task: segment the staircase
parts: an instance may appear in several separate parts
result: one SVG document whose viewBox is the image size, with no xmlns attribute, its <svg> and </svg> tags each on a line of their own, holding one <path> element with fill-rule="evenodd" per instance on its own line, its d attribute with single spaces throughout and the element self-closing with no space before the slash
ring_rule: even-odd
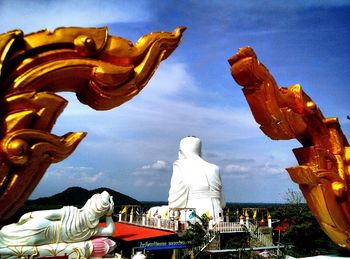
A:
<svg viewBox="0 0 350 259">
<path fill-rule="evenodd" d="M 256 225 L 252 223 L 248 222 L 248 226 L 246 225 L 249 232 L 251 236 L 252 237 L 256 239 L 262 246 L 268 246 L 272 244 L 272 240 L 262 233 L 260 228 Z"/>
<path fill-rule="evenodd" d="M 214 226 L 213 230 L 207 233 L 203 240 L 205 240 L 197 251 L 196 256 L 205 249 L 209 249 L 213 250 L 220 249 L 220 233 L 232 233 L 245 232 L 249 232 L 250 236 L 255 240 L 258 246 L 268 246 L 272 244 L 272 240 L 262 233 L 258 226 L 252 223 L 245 224 L 241 224 L 236 222 L 220 222 Z"/>
<path fill-rule="evenodd" d="M 203 251 L 206 249 L 220 249 L 220 234 L 221 233 L 217 232 L 210 231 L 209 233 L 208 231 L 204 238 L 204 241 L 201 246 L 197 248 L 195 254 L 195 258 Z"/>
</svg>

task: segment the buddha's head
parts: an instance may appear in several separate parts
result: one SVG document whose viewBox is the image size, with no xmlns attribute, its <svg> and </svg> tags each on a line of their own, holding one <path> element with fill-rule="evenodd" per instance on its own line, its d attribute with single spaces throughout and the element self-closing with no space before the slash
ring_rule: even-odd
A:
<svg viewBox="0 0 350 259">
<path fill-rule="evenodd" d="M 192 136 L 188 137 L 183 138 L 180 142 L 179 151 L 179 159 L 184 159 L 189 157 L 190 156 L 201 156 L 201 141 L 199 138 Z"/>
<path fill-rule="evenodd" d="M 113 206 L 112 198 L 107 191 L 102 191 L 104 192 L 95 194 L 89 199 L 81 210 L 85 211 L 87 212 L 89 216 L 89 220 L 95 224 L 98 222 L 99 218 L 105 215 L 110 210 L 111 206 Z"/>
</svg>

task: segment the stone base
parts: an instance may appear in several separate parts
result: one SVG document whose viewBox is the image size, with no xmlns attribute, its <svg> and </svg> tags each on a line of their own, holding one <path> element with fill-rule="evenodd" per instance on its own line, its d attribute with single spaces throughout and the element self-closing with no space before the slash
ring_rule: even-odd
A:
<svg viewBox="0 0 350 259">
<path fill-rule="evenodd" d="M 5 259 L 15 259 L 23 257 L 27 258 L 34 257 L 32 258 L 49 257 L 55 257 L 66 256 L 70 259 L 84 258 L 88 258 L 91 254 L 93 249 L 92 241 L 83 241 L 85 242 L 69 243 L 60 243 L 47 245 L 37 246 L 16 246 L 0 247 L 0 258 Z"/>
</svg>

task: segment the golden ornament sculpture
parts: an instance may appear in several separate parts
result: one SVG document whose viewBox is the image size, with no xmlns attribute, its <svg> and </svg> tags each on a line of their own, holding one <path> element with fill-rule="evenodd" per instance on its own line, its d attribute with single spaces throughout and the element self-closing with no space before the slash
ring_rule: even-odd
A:
<svg viewBox="0 0 350 259">
<path fill-rule="evenodd" d="M 286 168 L 293 181 L 298 184 L 305 198 L 307 203 L 324 232 L 339 246 L 350 249 L 350 193 L 349 189 L 350 159 L 350 149 L 349 144 L 341 129 L 337 118 L 325 118 L 314 102 L 306 95 L 298 84 L 286 88 L 278 87 L 273 77 L 265 66 L 259 62 L 252 48 L 248 47 L 241 49 L 228 60 L 231 66 L 231 73 L 236 82 L 243 87 L 243 92 L 247 100 L 255 119 L 264 133 L 272 139 L 277 140 L 296 138 L 304 147 L 293 150 L 300 166 Z"/>
<path fill-rule="evenodd" d="M 68 133 L 63 136 L 56 136 L 50 133 L 57 118 L 67 105 L 67 101 L 54 93 L 64 91 L 75 92 L 79 101 L 97 110 L 107 110 L 118 106 L 129 100 L 143 89 L 157 68 L 160 62 L 168 57 L 176 48 L 180 42 L 185 27 L 180 27 L 171 32 L 159 32 L 151 33 L 140 38 L 136 44 L 122 38 L 108 35 L 107 28 L 84 28 L 70 27 L 59 28 L 52 32 L 45 30 L 24 36 L 21 30 L 16 30 L 0 35 L 0 90 L 1 102 L 0 117 L 2 121 L 0 125 L 1 139 L 0 166 L 0 222 L 4 221 L 22 206 L 34 189 L 51 163 L 63 160 L 73 152 L 86 133 Z"/>
</svg>

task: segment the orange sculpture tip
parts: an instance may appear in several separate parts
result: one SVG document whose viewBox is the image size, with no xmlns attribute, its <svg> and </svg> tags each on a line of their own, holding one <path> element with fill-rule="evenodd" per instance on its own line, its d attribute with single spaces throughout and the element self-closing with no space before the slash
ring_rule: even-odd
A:
<svg viewBox="0 0 350 259">
<path fill-rule="evenodd" d="M 188 28 L 184 26 L 180 26 L 176 28 L 175 28 L 173 32 L 175 35 L 176 36 L 181 36 L 183 32 Z"/>
<path fill-rule="evenodd" d="M 345 187 L 343 183 L 337 182 L 333 182 L 332 185 L 331 185 L 334 192 L 337 197 L 342 197 L 345 193 L 346 189 L 345 191 Z"/>
<path fill-rule="evenodd" d="M 308 101 L 306 104 L 306 106 L 309 110 L 314 111 L 316 108 L 316 104 L 312 101 Z"/>
<path fill-rule="evenodd" d="M 237 62 L 245 58 L 250 57 L 257 59 L 256 55 L 253 49 L 249 46 L 241 48 L 240 49 L 239 47 L 238 52 L 228 59 L 228 61 L 231 66 Z"/>
<path fill-rule="evenodd" d="M 16 29 L 12 30 L 6 33 L 11 34 L 12 34 L 16 36 L 19 36 L 20 37 L 24 35 L 23 31 L 19 29 Z"/>
<path fill-rule="evenodd" d="M 316 106 L 314 102 L 312 101 L 308 101 L 306 104 L 307 107 L 310 108 L 314 108 Z"/>
</svg>

